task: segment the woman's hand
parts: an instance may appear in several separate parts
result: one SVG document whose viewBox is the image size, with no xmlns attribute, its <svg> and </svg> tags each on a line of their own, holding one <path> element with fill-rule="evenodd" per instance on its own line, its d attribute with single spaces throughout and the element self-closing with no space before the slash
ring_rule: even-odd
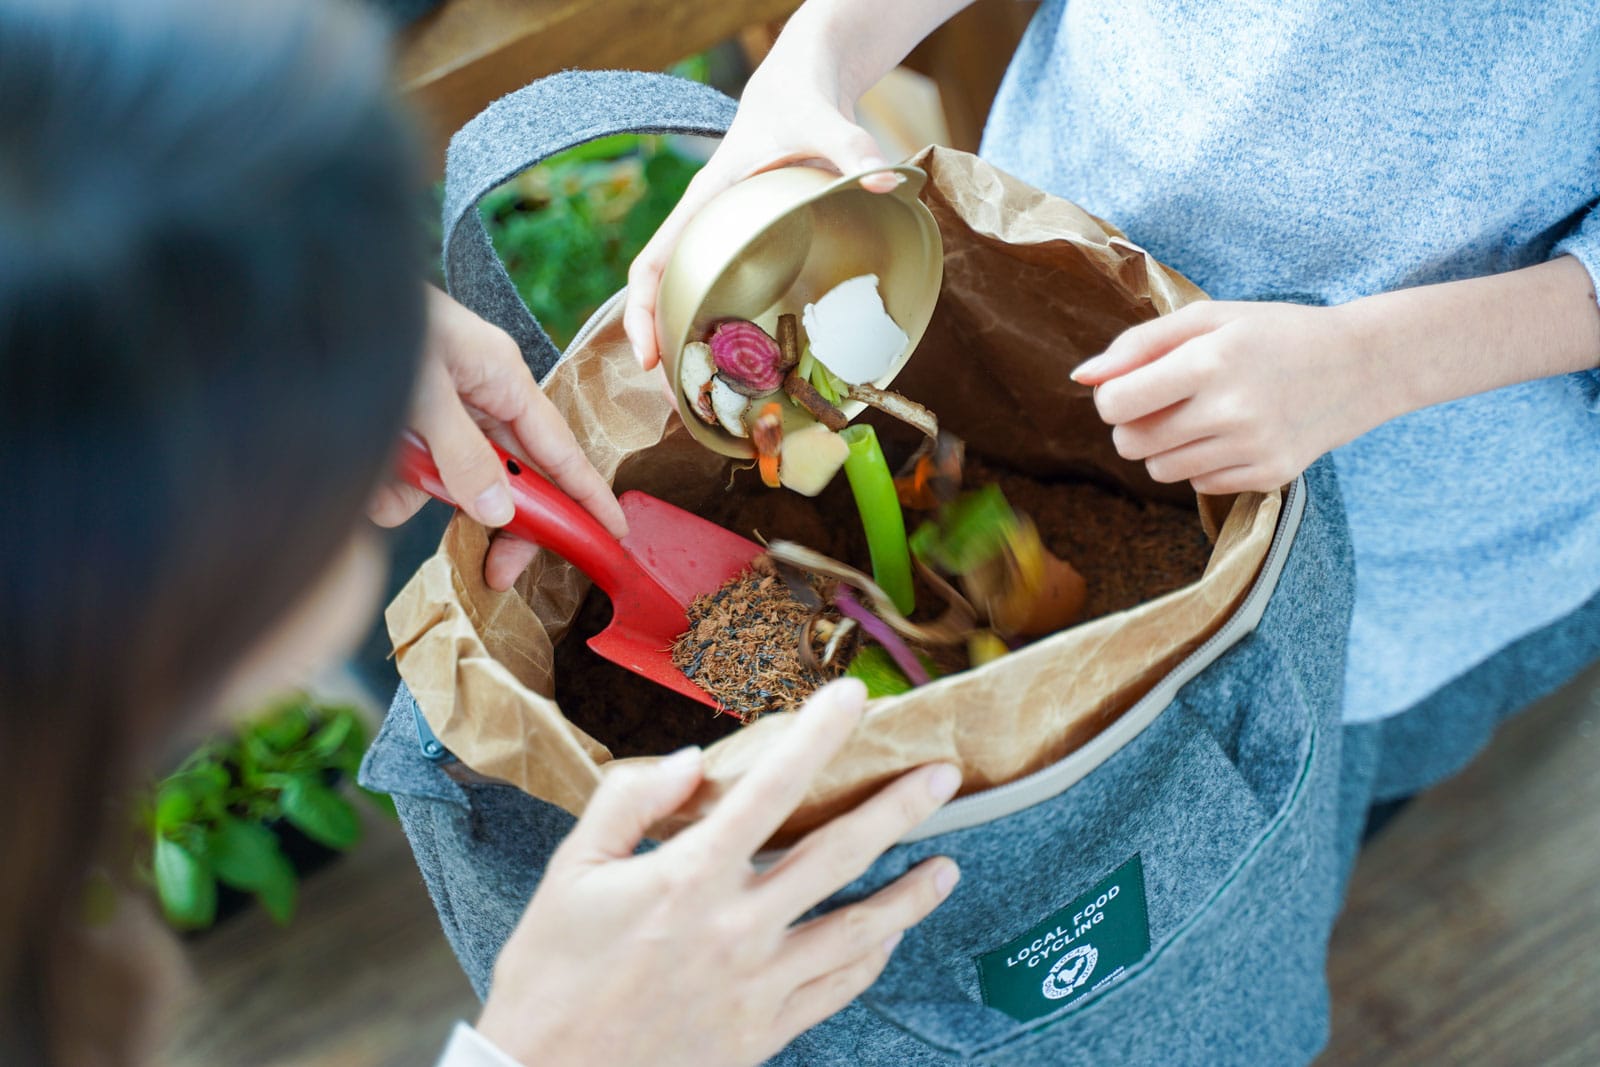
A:
<svg viewBox="0 0 1600 1067">
<path fill-rule="evenodd" d="M 880 146 L 854 119 L 854 103 L 931 31 L 972 0 L 809 0 L 790 19 L 772 50 L 746 84 L 734 122 L 715 154 L 690 184 L 677 206 L 631 265 L 623 323 L 638 360 L 648 370 L 659 361 L 654 319 L 661 274 L 687 223 L 717 194 L 750 175 L 788 164 L 815 161 L 847 175 L 887 166 Z M 890 192 L 901 182 L 897 174 L 887 173 L 864 176 L 860 185 L 873 192 Z"/>
<path fill-rule="evenodd" d="M 651 369 L 660 361 L 654 323 L 657 297 L 664 268 L 689 221 L 719 193 L 746 177 L 791 163 L 816 160 L 844 174 L 886 167 L 882 151 L 872 136 L 854 122 L 851 107 L 840 102 L 824 71 L 793 69 L 776 50 L 748 81 L 735 119 L 717 151 L 691 181 L 680 200 L 630 266 L 623 327 L 643 368 Z M 884 193 L 896 187 L 900 177 L 888 172 L 864 178 L 862 187 Z"/>
<path fill-rule="evenodd" d="M 426 287 L 428 327 L 410 426 L 426 441 L 449 493 L 473 519 L 489 527 L 503 526 L 514 513 L 508 477 L 489 443 L 490 438 L 542 471 L 619 538 L 627 531 L 622 511 L 609 487 L 580 450 L 571 431 L 538 386 L 512 338 L 431 285 Z M 527 541 L 496 533 L 485 564 L 485 579 L 492 588 L 508 590 L 538 550 Z M 428 498 L 425 493 L 397 480 L 380 488 L 368 512 L 379 525 L 395 526 L 409 519 Z"/>
<path fill-rule="evenodd" d="M 1506 273 L 1377 294 L 1331 308 L 1282 303 L 1201 302 L 1123 332 L 1106 351 L 1073 371 L 1073 380 L 1095 387 L 1095 402 L 1122 457 L 1144 461 L 1151 476 L 1161 482 L 1189 481 L 1197 491 L 1218 494 L 1276 488 L 1297 476 L 1322 454 L 1410 411 L 1525 381 L 1590 369 L 1600 360 L 1600 315 L 1593 282 L 1582 264 L 1569 255 Z"/>
<path fill-rule="evenodd" d="M 1160 482 L 1189 481 L 1197 491 L 1216 494 L 1271 490 L 1295 478 L 1319 456 L 1393 417 L 1392 396 L 1381 387 L 1383 364 L 1346 324 L 1338 309 L 1287 304 L 1201 302 L 1124 331 L 1103 354 L 1080 365 L 1071 377 L 1094 387 L 1098 414 L 1113 427 L 1114 446 L 1124 458 L 1144 461 L 1150 477 Z"/>
<path fill-rule="evenodd" d="M 785 734 L 752 766 L 708 816 L 652 852 L 632 855 L 649 827 L 683 806 L 701 782 L 701 752 L 693 748 L 646 767 L 620 769 L 606 777 L 579 823 L 553 856 L 542 882 L 499 959 L 478 1030 L 512 1057 L 538 1067 L 593 1064 L 703 1067 L 754 1064 L 774 1054 L 799 1033 L 832 1015 L 875 981 L 903 931 L 933 910 L 952 890 L 959 872 L 946 857 L 927 860 L 872 897 L 794 926 L 809 909 L 863 873 L 878 855 L 955 793 L 960 775 L 948 765 L 930 765 L 907 773 L 856 808 L 809 834 L 768 870 L 758 873 L 749 861 L 801 801 L 816 774 L 841 747 L 861 717 L 865 689 L 849 679 L 822 689 L 796 714 Z"/>
</svg>

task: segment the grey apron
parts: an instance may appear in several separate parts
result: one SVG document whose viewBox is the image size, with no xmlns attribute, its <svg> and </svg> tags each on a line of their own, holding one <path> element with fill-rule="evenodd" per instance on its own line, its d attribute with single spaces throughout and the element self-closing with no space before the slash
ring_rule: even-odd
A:
<svg viewBox="0 0 1600 1067">
<path fill-rule="evenodd" d="M 1310 1061 L 1328 1034 L 1327 944 L 1371 804 L 1416 792 L 1462 768 L 1487 741 L 1500 719 L 1563 684 L 1600 655 L 1600 600 L 1518 643 L 1405 713 L 1382 723 L 1341 728 L 1340 693 L 1354 568 L 1333 466 L 1324 458 L 1289 488 L 1269 555 L 1251 592 L 1222 629 L 1113 726 L 1133 735 L 1117 753 L 1085 774 L 1072 756 L 1021 781 L 956 801 L 818 910 L 861 899 L 932 854 L 952 855 L 964 873 L 952 898 L 904 938 L 879 981 L 845 1010 L 797 1039 L 772 1062 L 785 1065 L 1045 1064 L 1290 1064 Z M 493 104 L 453 139 L 447 169 L 444 260 L 448 286 L 465 305 L 509 331 L 541 378 L 561 356 L 518 297 L 474 209 L 481 196 L 522 169 L 572 145 L 620 131 L 720 134 L 733 117 L 734 103 L 713 90 L 659 74 L 573 72 L 542 80 Z M 392 794 L 449 941 L 479 994 L 571 816 L 512 787 L 454 774 L 402 685 L 362 769 L 362 784 Z"/>
</svg>

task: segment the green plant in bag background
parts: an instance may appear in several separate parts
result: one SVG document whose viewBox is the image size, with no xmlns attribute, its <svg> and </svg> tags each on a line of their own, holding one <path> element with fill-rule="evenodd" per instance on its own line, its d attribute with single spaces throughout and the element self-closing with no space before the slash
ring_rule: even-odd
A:
<svg viewBox="0 0 1600 1067">
<path fill-rule="evenodd" d="M 589 315 L 626 283 L 628 266 L 670 211 L 701 164 L 677 152 L 662 137 L 618 135 L 575 148 L 527 172 L 486 196 L 480 205 L 489 234 L 521 296 L 558 345 L 564 348 Z"/>
<path fill-rule="evenodd" d="M 606 300 L 626 284 L 628 267 L 679 199 L 703 161 L 682 154 L 667 137 L 624 134 L 607 137 L 568 150 L 527 171 L 486 196 L 479 205 L 487 231 L 518 292 L 558 346 L 564 349 L 583 322 Z M 701 82 L 708 81 L 708 59 L 700 55 L 673 66 L 669 73 Z"/>
<path fill-rule="evenodd" d="M 325 848 L 344 852 L 361 838 L 359 814 L 338 783 L 353 780 L 369 740 L 367 727 L 353 707 L 320 704 L 301 694 L 281 702 L 239 728 L 235 735 L 207 742 L 155 786 L 140 806 L 139 821 L 151 837 L 150 869 L 140 872 L 152 883 L 166 919 L 180 929 L 204 929 L 216 919 L 219 884 L 254 895 L 279 924 L 287 923 L 294 913 L 299 878 L 275 828 L 286 824 Z M 357 790 L 392 814 L 393 806 L 387 797 Z"/>
</svg>

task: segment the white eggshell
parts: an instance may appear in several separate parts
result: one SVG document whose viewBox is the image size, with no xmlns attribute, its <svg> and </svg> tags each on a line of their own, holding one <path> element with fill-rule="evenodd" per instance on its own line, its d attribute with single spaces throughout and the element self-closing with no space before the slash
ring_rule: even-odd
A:
<svg viewBox="0 0 1600 1067">
<path fill-rule="evenodd" d="M 888 314 L 877 288 L 879 279 L 873 273 L 852 278 L 836 286 L 814 303 L 805 305 L 802 316 L 806 337 L 813 356 L 838 378 L 853 385 L 870 383 L 884 376 L 909 345 L 909 337 Z"/>
</svg>

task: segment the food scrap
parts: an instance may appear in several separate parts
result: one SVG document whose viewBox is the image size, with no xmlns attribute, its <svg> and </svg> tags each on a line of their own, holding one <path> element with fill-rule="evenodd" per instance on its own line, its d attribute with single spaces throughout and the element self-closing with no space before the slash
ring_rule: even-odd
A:
<svg viewBox="0 0 1600 1067">
<path fill-rule="evenodd" d="M 909 337 L 888 313 L 878 289 L 879 278 L 872 273 L 851 278 L 835 286 L 814 303 L 805 305 L 802 320 L 814 357 L 848 385 L 860 385 L 872 382 L 886 374 L 910 343 Z"/>
<path fill-rule="evenodd" d="M 712 594 L 698 597 L 689 608 L 690 629 L 672 647 L 673 662 L 691 679 L 718 699 L 727 711 L 746 723 L 765 713 L 797 706 L 820 686 L 843 673 L 844 663 L 854 654 L 854 647 L 839 649 L 830 663 L 818 658 L 819 647 L 832 635 L 833 625 L 822 629 L 806 625 L 818 613 L 796 598 L 778 576 L 772 562 L 763 556 L 748 570 Z M 812 642 L 812 666 L 802 661 L 799 645 L 802 633 Z M 812 584 L 819 597 L 827 595 L 829 583 L 817 578 Z"/>
<path fill-rule="evenodd" d="M 872 575 L 793 542 L 773 541 L 755 567 L 691 606 L 689 630 L 673 646 L 673 662 L 744 723 L 770 711 L 796 707 L 822 683 L 847 671 L 866 680 L 874 696 L 906 692 L 947 672 L 992 663 L 1023 643 L 1071 625 L 1082 614 L 1087 590 L 1082 575 L 1048 548 L 1031 518 L 1013 508 L 996 484 L 964 490 L 965 448 L 925 405 L 877 385 L 904 355 L 910 339 L 888 314 L 874 274 L 844 280 L 796 315 L 778 314 L 774 336 L 750 319 L 723 318 L 681 351 L 679 381 L 693 415 L 749 442 L 763 484 L 817 497 L 844 469 L 865 537 Z M 914 429 L 923 441 L 895 478 L 872 424 L 850 424 L 844 405 L 871 407 Z M 918 590 L 933 595 L 938 618 L 914 617 Z M 906 509 L 928 516 L 908 539 Z"/>
</svg>

